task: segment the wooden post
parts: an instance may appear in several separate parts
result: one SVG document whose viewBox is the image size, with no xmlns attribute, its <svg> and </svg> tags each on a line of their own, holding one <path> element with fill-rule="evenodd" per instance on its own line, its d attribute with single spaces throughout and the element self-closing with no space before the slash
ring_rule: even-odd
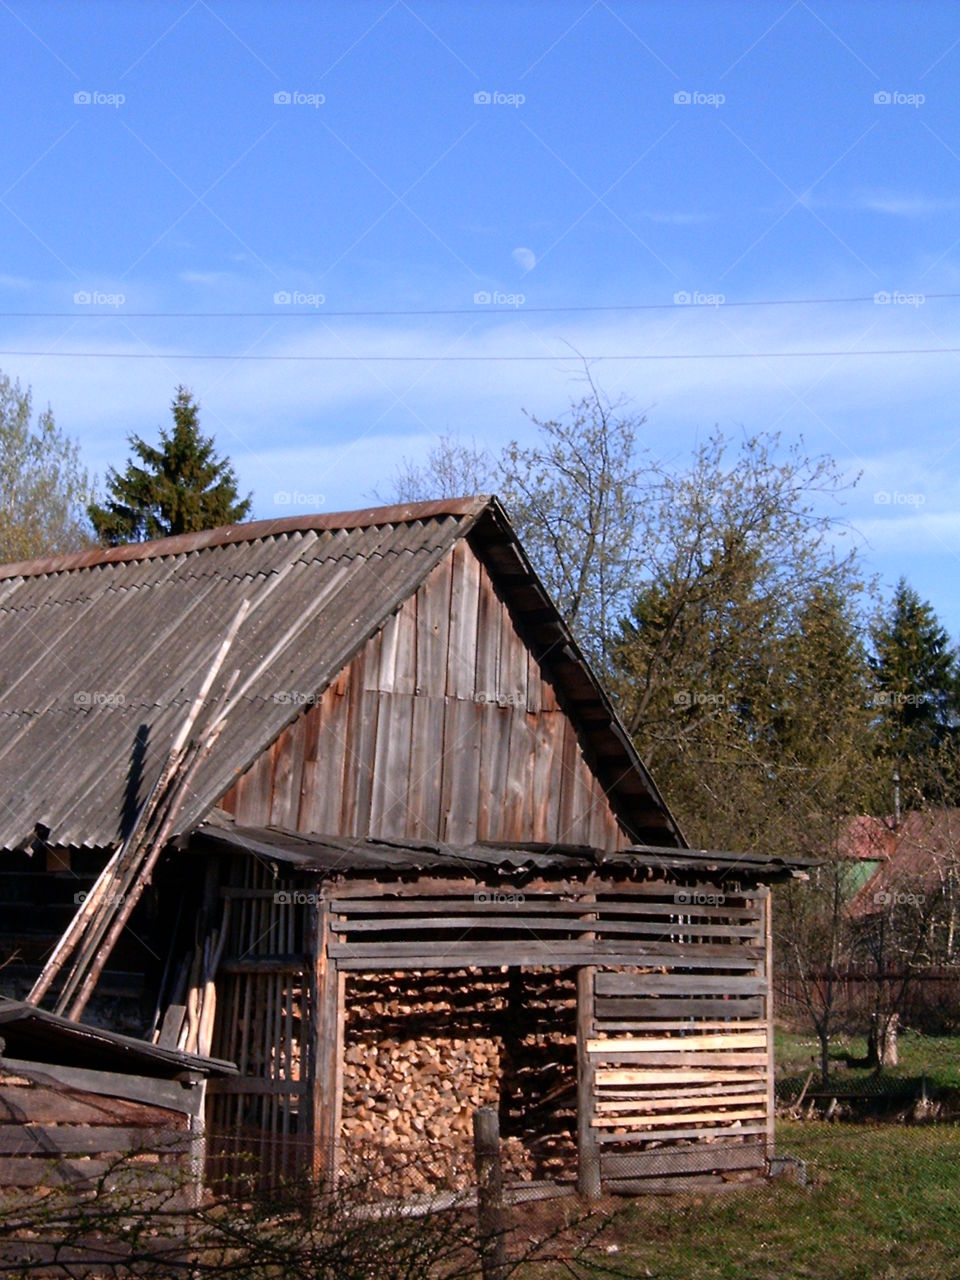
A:
<svg viewBox="0 0 960 1280">
<path fill-rule="evenodd" d="M 506 1280 L 508 1273 L 502 1191 L 502 1176 L 499 1134 L 499 1121 L 497 1110 L 489 1105 L 474 1110 L 473 1117 L 475 1164 L 478 1193 L 478 1227 L 483 1280 Z"/>
<path fill-rule="evenodd" d="M 772 903 L 772 889 L 769 885 L 762 891 L 763 897 L 765 940 L 765 969 L 766 995 L 765 1002 L 767 1049 L 767 1087 L 766 1156 L 768 1161 L 773 1159 L 775 1152 L 775 1077 L 774 1042 L 773 964 Z"/>
<path fill-rule="evenodd" d="M 601 1177 L 599 1145 L 593 1121 L 595 1083 L 595 1071 L 586 1046 L 593 1033 L 595 1000 L 595 978 L 596 970 L 594 966 L 582 966 L 577 971 L 577 1128 L 578 1154 L 578 1189 L 581 1195 L 595 1199 L 601 1195 Z"/>
<path fill-rule="evenodd" d="M 336 963 L 329 958 L 330 923 L 330 905 L 322 899 L 315 908 L 313 938 L 313 997 L 311 1003 L 311 1067 L 310 1094 L 312 1102 L 312 1132 L 313 1136 L 312 1169 L 314 1177 L 330 1190 L 335 1185 L 339 1167 L 342 1107 L 342 1084 L 345 975 L 337 971 Z"/>
</svg>

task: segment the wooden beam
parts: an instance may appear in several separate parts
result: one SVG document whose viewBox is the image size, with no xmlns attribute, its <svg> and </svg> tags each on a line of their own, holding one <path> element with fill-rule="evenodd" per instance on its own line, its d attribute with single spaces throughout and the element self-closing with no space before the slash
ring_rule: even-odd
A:
<svg viewBox="0 0 960 1280">
<path fill-rule="evenodd" d="M 310 1086 L 312 1095 L 313 1171 L 315 1177 L 330 1188 L 335 1185 L 339 1168 L 343 1083 L 342 1076 L 345 978 L 330 955 L 331 915 L 329 904 L 322 900 L 315 908 L 314 938 L 313 985 L 311 1005 L 311 1023 Z"/>
<path fill-rule="evenodd" d="M 595 1066 L 587 1048 L 593 1029 L 593 1008 L 595 969 L 591 966 L 584 966 L 577 970 L 577 1130 L 578 1152 L 578 1190 L 580 1194 L 592 1198 L 600 1197 L 601 1186 L 599 1149 L 593 1124 L 594 1114 Z"/>
<path fill-rule="evenodd" d="M 764 907 L 765 951 L 765 969 L 766 991 L 765 996 L 767 1031 L 767 1131 L 766 1138 L 767 1160 L 773 1159 L 775 1148 L 775 1086 L 773 964 L 772 903 L 772 892 L 768 886 L 761 894 Z"/>
</svg>

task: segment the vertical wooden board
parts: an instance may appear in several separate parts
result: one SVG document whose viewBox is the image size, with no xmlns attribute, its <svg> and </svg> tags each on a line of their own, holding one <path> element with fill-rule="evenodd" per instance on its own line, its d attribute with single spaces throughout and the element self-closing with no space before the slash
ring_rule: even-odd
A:
<svg viewBox="0 0 960 1280">
<path fill-rule="evenodd" d="M 479 587 L 478 629 L 475 692 L 478 700 L 494 702 L 496 698 L 499 685 L 501 625 L 501 604 L 485 568 L 481 573 Z"/>
<path fill-rule="evenodd" d="M 417 686 L 417 598 L 415 594 L 405 602 L 396 616 L 397 636 L 393 690 L 397 694 L 415 695 Z"/>
<path fill-rule="evenodd" d="M 407 820 L 406 810 L 408 785 L 411 763 L 411 743 L 413 719 L 413 697 L 380 692 L 374 755 L 370 823 L 370 836 L 402 838 L 406 834 Z"/>
<path fill-rule="evenodd" d="M 478 840 L 497 840 L 503 838 L 500 834 L 503 824 L 503 814 L 507 796 L 510 740 L 513 721 L 523 717 L 523 712 L 514 708 L 483 704 L 479 709 L 481 726 L 477 836 Z"/>
<path fill-rule="evenodd" d="M 364 688 L 364 673 L 362 664 L 357 663 L 353 667 L 348 695 L 345 722 L 341 731 L 345 758 L 340 833 L 347 835 L 365 837 L 368 833 L 377 712 L 379 695 L 376 691 Z"/>
<path fill-rule="evenodd" d="M 278 751 L 274 775 L 270 823 L 290 829 L 295 829 L 298 815 L 300 790 L 304 761 L 304 746 L 307 733 L 306 724 L 309 711 L 301 715 L 284 732 L 278 741 Z"/>
<path fill-rule="evenodd" d="M 480 564 L 472 550 L 465 541 L 461 540 L 454 545 L 451 555 L 451 579 L 450 624 L 446 692 L 450 697 L 473 700 L 476 692 L 476 666 L 479 600 Z"/>
<path fill-rule="evenodd" d="M 602 785 L 597 777 L 591 773 L 590 777 L 591 799 L 591 806 L 589 828 L 589 844 L 593 847 L 611 852 L 618 848 L 618 825 Z"/>
<path fill-rule="evenodd" d="M 474 703 L 450 699 L 446 702 L 444 725 L 444 747 L 441 789 L 442 839 L 452 844 L 469 844 L 476 840 L 479 799 L 479 773 L 482 707 Z"/>
<path fill-rule="evenodd" d="M 525 707 L 527 702 L 527 688 L 528 654 L 525 644 L 518 634 L 506 605 L 501 605 L 500 632 L 500 665 L 498 675 L 497 696 L 499 701 L 512 706 Z"/>
<path fill-rule="evenodd" d="M 531 796 L 532 810 L 532 839 L 536 841 L 557 841 L 561 839 L 559 818 L 563 763 L 562 755 L 565 718 L 560 712 L 542 713 L 536 720 L 535 734 L 536 742 Z"/>
<path fill-rule="evenodd" d="M 536 729 L 537 719 L 513 708 L 508 720 L 507 767 L 502 789 L 495 804 L 490 803 L 487 839 L 519 841 L 534 838 L 530 834 L 530 823 L 534 762 L 537 745 Z"/>
<path fill-rule="evenodd" d="M 539 714 L 542 708 L 542 678 L 539 664 L 536 660 L 532 652 L 527 650 L 527 692 L 526 711 L 531 714 Z"/>
<path fill-rule="evenodd" d="M 417 693 L 443 696 L 446 690 L 447 662 L 450 627 L 450 609 L 452 561 L 449 555 L 434 568 L 417 593 Z"/>
<path fill-rule="evenodd" d="M 400 634 L 399 615 L 399 610 L 389 618 L 382 629 L 381 636 L 378 679 L 377 688 L 382 692 L 392 692 L 395 688 L 397 655 Z"/>
<path fill-rule="evenodd" d="M 247 770 L 237 791 L 237 801 L 236 820 L 240 825 L 260 826 L 265 825 L 269 820 L 273 762 L 271 753 L 268 749 L 262 753 Z"/>
<path fill-rule="evenodd" d="M 553 684 L 541 674 L 541 690 L 540 697 L 542 710 L 546 712 L 556 712 L 560 709 L 555 690 Z"/>
<path fill-rule="evenodd" d="M 324 834 L 338 832 L 340 828 L 348 750 L 347 743 L 347 729 L 349 697 L 328 689 L 320 703 L 312 709 L 307 729 L 305 755 L 307 759 L 301 785 L 298 830 Z"/>
<path fill-rule="evenodd" d="M 382 645 L 382 632 L 377 632 L 366 643 L 354 660 L 358 667 L 361 674 L 362 689 L 369 691 L 375 691 L 379 689 L 381 649 Z"/>
<path fill-rule="evenodd" d="M 591 777 L 582 756 L 573 726 L 567 718 L 563 716 L 562 770 L 559 820 L 560 824 L 560 840 L 567 843 L 588 844 L 590 839 L 590 810 L 592 799 Z"/>
<path fill-rule="evenodd" d="M 775 1154 L 775 1092 L 774 1025 L 773 962 L 772 898 L 771 886 L 766 886 L 762 891 L 762 897 L 765 951 L 764 956 L 764 975 L 766 982 L 766 992 L 765 1003 L 767 1050 L 766 1077 L 766 1143 L 768 1160 Z"/>
<path fill-rule="evenodd" d="M 440 810 L 445 702 L 444 698 L 420 696 L 413 699 L 412 740 L 410 768 L 407 797 L 407 836 L 437 840 L 441 838 Z"/>
</svg>

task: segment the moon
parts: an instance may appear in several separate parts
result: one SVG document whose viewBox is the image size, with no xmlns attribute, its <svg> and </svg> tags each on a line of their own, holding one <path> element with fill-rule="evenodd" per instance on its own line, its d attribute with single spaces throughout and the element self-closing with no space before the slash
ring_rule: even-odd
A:
<svg viewBox="0 0 960 1280">
<path fill-rule="evenodd" d="M 517 247 L 512 252 L 512 257 L 516 264 L 525 272 L 532 271 L 536 264 L 536 257 L 533 251 L 526 247 Z"/>
</svg>

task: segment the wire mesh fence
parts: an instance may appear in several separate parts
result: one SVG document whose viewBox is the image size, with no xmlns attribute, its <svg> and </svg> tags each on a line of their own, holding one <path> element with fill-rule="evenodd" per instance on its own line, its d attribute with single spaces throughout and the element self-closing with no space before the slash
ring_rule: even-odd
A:
<svg viewBox="0 0 960 1280">
<path fill-rule="evenodd" d="M 490 1263 L 478 1207 L 477 1183 L 459 1158 L 446 1177 L 444 1151 L 426 1132 L 419 1153 L 402 1160 L 371 1147 L 364 1159 L 352 1159 L 335 1192 L 314 1187 L 306 1173 L 266 1192 L 253 1175 L 224 1198 L 208 1192 L 202 1203 L 187 1207 L 172 1183 L 165 1199 L 161 1173 L 146 1151 L 97 1174 L 86 1188 L 39 1184 L 0 1197 L 0 1276 L 196 1276 L 337 1278 L 500 1277 L 642 1277 L 765 1280 L 784 1277 L 944 1277 L 960 1275 L 960 1038 L 921 1036 L 908 1030 L 900 1035 L 900 1064 L 879 1072 L 866 1065 L 866 1037 L 841 1039 L 832 1045 L 828 1079 L 819 1072 L 819 1045 L 807 1032 L 777 1032 L 776 1155 L 753 1169 L 729 1168 L 708 1188 L 697 1183 L 696 1145 L 675 1144 L 688 1182 L 647 1194 L 578 1196 L 573 1163 L 566 1177 L 538 1178 L 505 1159 L 501 1216 L 504 1259 Z M 137 1170 L 150 1169 L 150 1199 L 139 1196 Z M 208 1149 L 217 1150 L 217 1133 L 209 1132 Z M 704 1167 L 717 1163 L 704 1149 Z"/>
</svg>

